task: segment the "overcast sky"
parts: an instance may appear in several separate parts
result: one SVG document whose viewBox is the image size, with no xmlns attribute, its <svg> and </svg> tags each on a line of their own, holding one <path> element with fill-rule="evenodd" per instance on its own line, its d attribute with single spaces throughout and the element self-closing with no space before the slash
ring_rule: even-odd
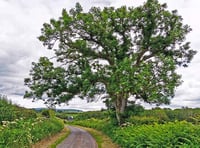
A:
<svg viewBox="0 0 200 148">
<path fill-rule="evenodd" d="M 31 62 L 38 60 L 40 56 L 51 56 L 51 54 L 42 44 L 37 38 L 40 34 L 40 30 L 44 22 L 49 22 L 50 19 L 59 17 L 63 8 L 69 9 L 75 6 L 75 2 L 80 2 L 84 9 L 87 10 L 92 6 L 108 7 L 110 6 L 119 7 L 123 5 L 132 6 L 137 6 L 143 4 L 144 0 L 80 0 L 78 1 L 70 0 L 5 0 L 0 0 L 0 94 L 6 95 L 16 103 L 26 107 L 35 107 L 44 106 L 40 101 L 32 104 L 31 100 L 24 100 L 23 95 L 26 88 L 24 85 L 24 78 L 28 76 L 29 71 L 31 68 Z M 200 107 L 200 53 L 198 53 L 188 68 L 179 68 L 178 71 L 182 76 L 183 84 L 177 88 L 175 97 L 171 101 L 171 107 L 180 107 L 184 106 L 193 107 Z M 185 23 L 189 24 L 193 30 L 187 37 L 187 40 L 191 42 L 191 47 L 199 52 L 200 46 L 200 21 L 199 17 L 200 11 L 200 1 L 196 0 L 158 0 L 162 3 L 167 2 L 168 6 L 168 9 L 172 10 L 177 9 L 179 13 L 183 18 Z M 85 101 L 73 100 L 67 108 L 80 108 L 85 110 L 90 109 L 101 109 L 104 104 L 97 102 L 90 104 L 86 104 Z"/>
</svg>

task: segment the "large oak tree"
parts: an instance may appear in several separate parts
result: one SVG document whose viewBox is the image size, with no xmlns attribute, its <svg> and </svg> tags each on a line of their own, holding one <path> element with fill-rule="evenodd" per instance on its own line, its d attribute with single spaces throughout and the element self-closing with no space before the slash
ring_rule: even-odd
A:
<svg viewBox="0 0 200 148">
<path fill-rule="evenodd" d="M 75 8 L 67 12 L 64 8 L 61 17 L 57 20 L 51 18 L 50 23 L 45 23 L 41 31 L 42 35 L 38 38 L 49 49 L 55 51 L 55 57 L 58 63 L 62 65 L 58 67 L 54 67 L 50 60 L 44 57 L 38 63 L 34 63 L 30 74 L 30 78 L 25 79 L 25 83 L 31 90 L 25 94 L 37 98 L 41 98 L 46 94 L 51 98 L 55 98 L 57 102 L 64 102 L 69 100 L 76 95 L 86 98 L 90 101 L 94 100 L 95 96 L 101 94 L 107 94 L 102 98 L 108 99 L 114 104 L 119 125 L 121 122 L 121 114 L 123 114 L 128 104 L 128 100 L 131 96 L 149 103 L 163 104 L 167 104 L 174 95 L 175 88 L 181 84 L 181 77 L 177 74 L 176 70 L 178 66 L 182 66 L 187 67 L 196 52 L 190 48 L 190 43 L 186 41 L 186 35 L 192 30 L 189 26 L 182 23 L 182 17 L 178 15 L 177 11 L 167 11 L 167 4 L 161 4 L 156 0 L 148 0 L 144 5 L 134 8 L 124 6 L 116 9 L 113 7 L 105 7 L 103 10 L 97 7 L 93 7 L 87 12 L 83 12 L 81 5 L 77 3 Z"/>
</svg>

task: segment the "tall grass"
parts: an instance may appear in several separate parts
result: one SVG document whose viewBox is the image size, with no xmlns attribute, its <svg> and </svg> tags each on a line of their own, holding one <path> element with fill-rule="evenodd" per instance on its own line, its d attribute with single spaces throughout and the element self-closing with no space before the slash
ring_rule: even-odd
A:
<svg viewBox="0 0 200 148">
<path fill-rule="evenodd" d="M 26 109 L 12 104 L 12 102 L 8 100 L 5 96 L 0 95 L 0 148 L 23 148 L 30 147 L 32 144 L 37 142 L 44 138 L 45 138 L 59 132 L 64 128 L 64 124 L 61 120 L 54 117 L 54 113 L 51 111 L 49 111 L 49 116 L 47 117 L 42 116 L 36 113 L 35 111 Z"/>
<path fill-rule="evenodd" d="M 32 119 L 30 120 L 18 119 L 12 122 L 5 122 L 1 128 L 0 126 L 0 147 L 3 148 L 16 148 L 16 145 L 21 148 L 21 147 L 25 148 L 26 147 L 30 147 L 30 145 L 37 142 L 42 139 L 52 135 L 59 132 L 64 128 L 64 124 L 59 120 L 55 118 L 49 118 L 39 117 L 41 118 Z"/>
<path fill-rule="evenodd" d="M 14 121 L 15 119 L 24 118 L 30 119 L 31 118 L 36 118 L 37 116 L 36 112 L 32 110 L 23 108 L 24 107 L 20 107 L 16 105 L 13 105 L 11 101 L 9 100 L 8 99 L 6 96 L 0 95 L 0 123 L 1 125 L 2 121 Z"/>
</svg>

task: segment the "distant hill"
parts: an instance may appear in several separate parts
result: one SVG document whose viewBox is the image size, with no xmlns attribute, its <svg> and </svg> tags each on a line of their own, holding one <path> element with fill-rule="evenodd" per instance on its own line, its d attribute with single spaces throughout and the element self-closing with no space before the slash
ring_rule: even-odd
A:
<svg viewBox="0 0 200 148">
<path fill-rule="evenodd" d="M 57 112 L 68 112 L 72 113 L 83 112 L 82 110 L 74 109 L 56 109 Z M 43 110 L 48 109 L 46 108 L 31 108 L 34 110 L 38 112 L 42 111 Z"/>
</svg>

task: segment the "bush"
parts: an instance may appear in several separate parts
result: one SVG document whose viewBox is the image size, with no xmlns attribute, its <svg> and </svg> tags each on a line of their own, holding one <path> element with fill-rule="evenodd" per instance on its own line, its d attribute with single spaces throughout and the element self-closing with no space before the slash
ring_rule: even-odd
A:
<svg viewBox="0 0 200 148">
<path fill-rule="evenodd" d="M 51 117 L 55 117 L 55 111 L 51 109 L 45 109 L 41 111 L 41 114 L 45 117 L 50 118 Z"/>
<path fill-rule="evenodd" d="M 135 125 L 150 124 L 158 123 L 159 121 L 159 119 L 155 117 L 151 117 L 141 116 L 143 117 L 139 116 L 131 116 L 127 121 Z"/>
<path fill-rule="evenodd" d="M 81 113 L 71 113 L 63 112 L 59 113 L 61 112 L 56 112 L 56 117 L 63 119 L 66 119 L 64 120 L 68 119 L 70 119 L 68 118 L 74 116 L 72 117 L 76 118 L 76 116 L 79 116 L 77 115 Z"/>
<path fill-rule="evenodd" d="M 125 111 L 124 116 L 126 116 L 126 118 L 130 117 L 131 116 L 135 116 L 136 114 L 136 116 L 144 112 L 145 111 L 144 107 L 141 107 L 143 106 L 136 104 L 132 104 L 134 105 L 127 106 L 126 110 Z"/>
<path fill-rule="evenodd" d="M 86 127 L 97 129 L 102 129 L 102 127 L 104 127 L 106 120 L 101 120 L 93 118 L 85 120 L 74 121 L 70 122 L 70 124 L 74 124 Z"/>
<path fill-rule="evenodd" d="M 75 120 L 82 120 L 94 118 L 97 119 L 104 119 L 108 117 L 109 116 L 109 112 L 107 111 L 88 111 L 90 112 L 85 112 L 79 113 L 76 115 Z"/>
<path fill-rule="evenodd" d="M 121 116 L 121 122 L 124 123 L 128 120 L 130 120 L 128 119 L 132 116 L 136 116 L 142 113 L 143 111 L 144 113 L 144 108 L 141 106 L 137 104 L 133 104 L 128 106 L 127 106 L 125 111 Z M 112 118 L 113 121 L 113 124 L 117 125 L 118 123 L 118 121 L 116 119 L 116 115 L 112 116 L 113 120 Z"/>
<path fill-rule="evenodd" d="M 41 115 L 45 117 L 50 118 L 50 115 L 49 110 L 45 110 L 47 109 L 43 110 L 42 109 Z"/>
<path fill-rule="evenodd" d="M 64 123 L 59 120 L 55 118 L 40 118 L 42 117 L 34 119 L 26 120 L 22 119 L 11 122 L 5 122 L 5 124 L 1 127 L 0 128 L 0 148 L 2 147 L 2 148 L 6 147 L 13 148 L 17 146 L 18 147 L 24 147 L 22 148 L 30 147 L 30 145 L 37 142 L 38 141 L 51 135 L 57 133 L 63 129 L 64 127 Z"/>
<path fill-rule="evenodd" d="M 170 110 L 165 110 L 166 113 L 170 120 L 171 121 L 176 121 L 174 120 L 183 121 L 183 120 L 190 121 L 192 117 L 193 118 L 194 118 L 199 115 L 200 115 L 200 109 L 199 109 L 184 108 L 180 109 Z"/>
<path fill-rule="evenodd" d="M 37 115 L 35 111 L 26 109 L 18 106 L 14 105 L 4 97 L 3 99 L 1 95 L 0 96 L 0 124 L 1 122 L 0 129 L 0 148 L 13 148 L 17 147 L 22 148 L 27 148 L 31 146 L 31 144 L 32 144 L 44 138 L 56 133 L 60 131 L 64 128 L 64 123 L 54 117 L 55 113 L 52 111 L 44 111 L 44 113 L 43 114 L 47 117 L 38 117 L 37 119 Z M 45 118 L 48 117 L 50 118 Z"/>
<path fill-rule="evenodd" d="M 154 109 L 150 110 L 146 110 L 140 114 L 141 118 L 142 116 L 151 117 L 157 118 L 159 123 L 164 123 L 170 120 L 169 119 L 169 118 L 165 111 L 166 110 L 160 109 Z"/>
<path fill-rule="evenodd" d="M 24 118 L 28 119 L 33 118 L 37 118 L 37 114 L 36 111 L 32 110 L 33 109 L 28 109 L 20 107 L 18 107 L 16 106 L 15 110 L 15 114 L 17 118 Z"/>
<path fill-rule="evenodd" d="M 20 107 L 16 105 L 12 105 L 12 102 L 8 100 L 5 96 L 0 95 L 0 123 L 2 123 L 2 121 L 14 121 L 15 119 L 22 118 L 30 119 L 31 118 L 36 118 L 37 116 L 36 112 L 32 110 L 23 108 L 24 107 Z"/>
</svg>

